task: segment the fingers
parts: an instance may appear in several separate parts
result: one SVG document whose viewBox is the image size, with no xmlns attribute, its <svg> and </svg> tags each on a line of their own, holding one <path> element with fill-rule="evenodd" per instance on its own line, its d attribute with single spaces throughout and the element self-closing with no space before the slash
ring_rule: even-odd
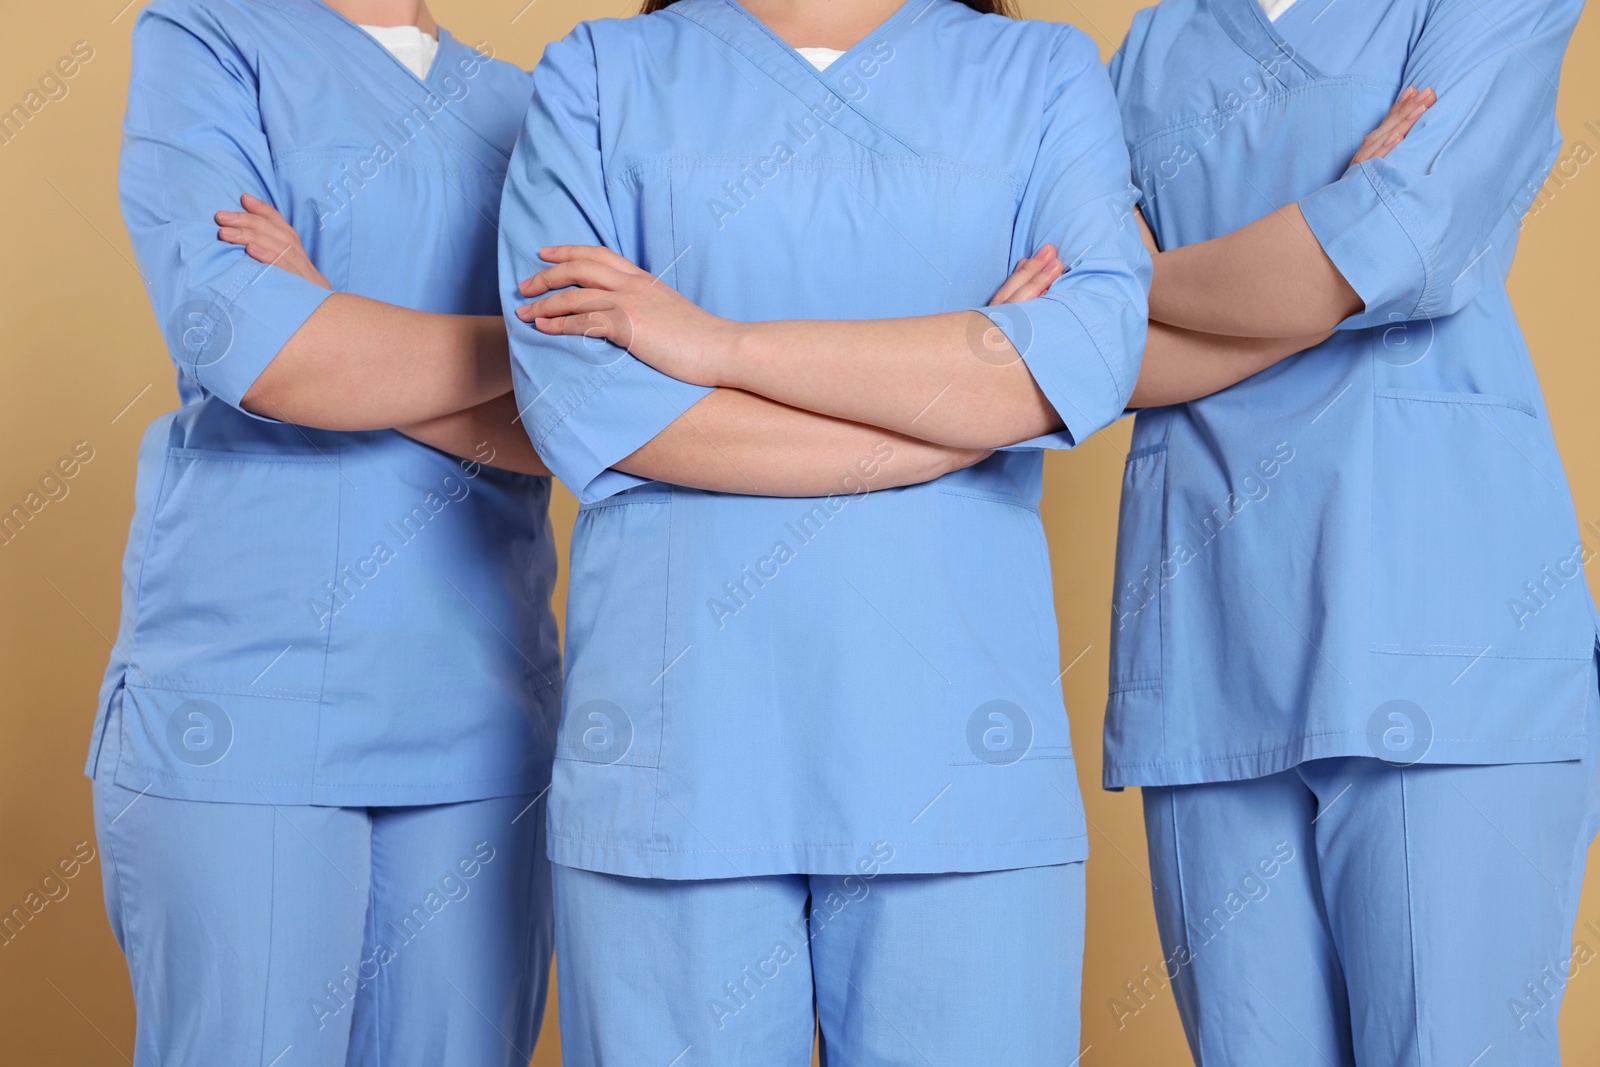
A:
<svg viewBox="0 0 1600 1067">
<path fill-rule="evenodd" d="M 579 315 L 586 312 L 606 312 L 616 310 L 616 305 L 610 292 L 572 287 L 516 308 L 516 315 L 524 321 L 531 322 L 537 319 Z"/>
<path fill-rule="evenodd" d="M 583 257 L 561 262 L 526 279 L 519 286 L 519 292 L 526 297 L 537 297 L 547 292 L 572 286 L 582 286 L 593 289 L 616 290 L 643 272 L 624 273 L 609 263 L 593 257 Z"/>
<path fill-rule="evenodd" d="M 1043 267 L 1013 295 L 1010 302 L 1018 302 L 1034 299 L 1044 295 L 1050 288 L 1066 271 L 1066 264 L 1058 259 L 1053 259 Z"/>
<path fill-rule="evenodd" d="M 539 250 L 540 258 L 548 263 L 563 263 L 575 261 L 597 262 L 627 274 L 647 274 L 624 256 L 602 246 L 580 245 L 545 246 Z"/>
<path fill-rule="evenodd" d="M 1022 260 L 989 302 L 991 306 L 1028 299 L 1041 295 L 1060 274 L 1062 268 L 1054 246 L 1047 244 L 1032 255 Z"/>
<path fill-rule="evenodd" d="M 241 204 L 248 213 L 277 222 L 288 228 L 293 229 L 285 218 L 269 203 L 249 194 L 243 194 L 241 198 Z"/>
<path fill-rule="evenodd" d="M 1015 294 L 1027 280 L 1031 279 L 1041 268 L 1040 252 L 1021 260 L 989 302 L 991 306 L 1010 302 Z"/>
<path fill-rule="evenodd" d="M 1422 116 L 1437 100 L 1434 90 L 1430 88 L 1416 95 L 1409 107 L 1394 124 L 1389 134 L 1374 153 L 1374 158 L 1382 158 L 1405 138 Z"/>
<path fill-rule="evenodd" d="M 1420 118 L 1437 100 L 1436 92 L 1431 88 L 1419 91 L 1414 87 L 1408 87 L 1394 103 L 1382 122 L 1363 141 L 1352 161 L 1352 166 L 1374 158 L 1382 158 L 1406 136 Z"/>
</svg>

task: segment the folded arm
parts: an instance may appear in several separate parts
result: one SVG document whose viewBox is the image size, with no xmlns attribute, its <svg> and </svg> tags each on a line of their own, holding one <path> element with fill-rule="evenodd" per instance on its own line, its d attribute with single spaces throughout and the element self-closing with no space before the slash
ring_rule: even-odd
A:
<svg viewBox="0 0 1600 1067">
<path fill-rule="evenodd" d="M 119 177 L 124 217 L 174 362 L 199 388 L 250 415 L 330 429 L 377 429 L 425 421 L 483 404 L 511 389 L 508 355 L 502 324 L 496 317 L 434 315 L 334 292 L 306 255 L 294 231 L 270 202 L 286 203 L 263 126 L 255 55 L 232 40 L 219 22 L 188 6 L 142 11 L 134 32 L 134 60 Z M 270 256 L 248 247 L 272 221 L 293 236 Z M 217 208 L 237 202 L 246 209 L 213 218 Z"/>
</svg>

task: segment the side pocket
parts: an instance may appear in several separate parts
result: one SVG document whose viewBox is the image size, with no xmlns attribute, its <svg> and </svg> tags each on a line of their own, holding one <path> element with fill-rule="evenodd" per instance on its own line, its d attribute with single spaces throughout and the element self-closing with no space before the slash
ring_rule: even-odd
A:
<svg viewBox="0 0 1600 1067">
<path fill-rule="evenodd" d="M 1112 607 L 1111 692 L 1160 687 L 1162 675 L 1162 569 L 1165 564 L 1166 490 L 1167 445 L 1161 444 L 1130 452 L 1125 468 L 1121 496 Z"/>
<path fill-rule="evenodd" d="M 669 497 L 654 494 L 629 503 L 608 503 L 580 510 L 572 538 L 569 591 L 567 614 L 565 700 L 557 735 L 556 758 L 601 765 L 655 767 L 659 761 L 662 725 L 668 593 L 668 544 L 672 504 Z"/>
<path fill-rule="evenodd" d="M 318 700 L 328 639 L 328 624 L 315 608 L 327 598 L 324 586 L 334 575 L 339 511 L 339 473 L 330 460 L 318 454 L 288 455 L 171 448 L 139 582 L 133 661 L 139 667 L 138 684 L 191 692 Z"/>
</svg>

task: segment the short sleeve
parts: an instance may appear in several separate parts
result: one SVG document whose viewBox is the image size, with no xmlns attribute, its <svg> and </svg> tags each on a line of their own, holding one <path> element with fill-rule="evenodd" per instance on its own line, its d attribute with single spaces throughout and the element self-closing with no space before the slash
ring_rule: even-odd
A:
<svg viewBox="0 0 1600 1067">
<path fill-rule="evenodd" d="M 160 4 L 142 11 L 133 35 L 133 65 L 119 171 L 119 193 L 125 222 L 169 351 L 179 369 L 205 391 L 236 407 L 263 370 L 331 292 L 292 273 L 253 261 L 242 247 L 219 241 L 214 213 L 237 208 L 241 194 L 250 193 L 284 210 L 260 113 L 255 72 L 240 49 L 206 9 L 196 4 Z"/>
<path fill-rule="evenodd" d="M 1130 164 L 1109 76 L 1092 41 L 1073 27 L 1063 27 L 1051 65 L 1039 153 L 1020 205 L 1013 260 L 1029 255 L 1045 244 L 1054 244 L 1068 269 L 1046 294 L 1031 300 L 977 309 L 1007 336 L 1065 425 L 1065 431 L 1010 446 L 1014 448 L 1071 448 L 1123 415 L 1138 374 L 1146 339 L 1150 261 L 1132 214 L 1139 195 L 1130 180 Z"/>
<path fill-rule="evenodd" d="M 550 469 L 584 502 L 592 502 L 646 481 L 610 468 L 651 440 L 711 390 L 663 375 L 610 342 L 593 338 L 545 335 L 516 317 L 520 281 L 544 268 L 538 249 L 557 244 L 601 245 L 621 252 L 607 194 L 601 147 L 598 74 L 590 26 L 583 24 L 564 40 L 550 45 L 534 73 L 532 99 L 507 175 L 500 212 L 499 280 L 510 345 L 517 402 L 534 445 Z"/>
<path fill-rule="evenodd" d="M 1559 153 L 1561 138 L 1554 113 L 1564 53 L 1582 7 L 1581 0 L 1439 0 L 1428 16 L 1406 66 L 1402 85 L 1435 89 L 1439 99 L 1388 157 L 1366 161 L 1299 202 L 1306 220 L 1327 254 L 1366 304 L 1364 310 L 1341 324 L 1341 329 L 1368 328 L 1392 321 L 1450 315 L 1474 299 L 1491 270 L 1505 271 L 1523 214 Z"/>
</svg>

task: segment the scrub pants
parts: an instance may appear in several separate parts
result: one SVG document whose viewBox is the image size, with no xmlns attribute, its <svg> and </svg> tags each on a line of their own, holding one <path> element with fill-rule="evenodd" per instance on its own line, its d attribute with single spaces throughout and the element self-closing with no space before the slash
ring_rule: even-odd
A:
<svg viewBox="0 0 1600 1067">
<path fill-rule="evenodd" d="M 117 786 L 105 775 L 93 783 L 107 907 L 113 931 L 128 960 L 137 1012 L 135 1067 L 372 1067 L 527 1064 L 542 1016 L 551 956 L 550 879 L 545 850 L 545 804 L 528 795 L 423 807 L 359 808 L 278 806 L 164 799 Z"/>
<path fill-rule="evenodd" d="M 1142 790 L 1158 924 L 1171 985 L 1196 1063 L 1206 1067 L 1281 1067 L 1285 1064 L 1375 1067 L 1501 1067 L 1560 1064 L 1557 1020 L 1562 992 L 1576 968 L 1573 933 L 1588 846 L 1596 831 L 1597 766 L 1591 725 L 1591 754 L 1580 762 L 1478 766 L 1418 765 L 1403 768 L 1370 758 L 1328 758 L 1255 780 Z M 1147 985 L 1139 999 L 1162 995 Z"/>
<path fill-rule="evenodd" d="M 995 872 L 864 877 L 801 875 L 682 881 L 629 878 L 555 865 L 556 936 L 563 1061 L 568 1067 L 808 1067 L 819 1022 L 826 1067 L 958 1067 L 997 1063 L 1012 1067 L 1066 1067 L 1077 1062 L 1085 895 L 1084 864 L 1071 864 Z"/>
</svg>

